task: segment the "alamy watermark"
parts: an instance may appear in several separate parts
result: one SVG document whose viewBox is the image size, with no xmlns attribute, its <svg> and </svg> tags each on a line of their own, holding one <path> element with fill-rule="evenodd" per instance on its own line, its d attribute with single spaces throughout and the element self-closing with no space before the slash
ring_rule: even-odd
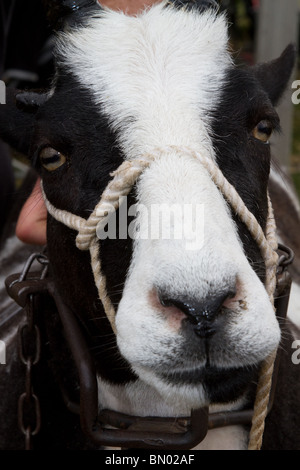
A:
<svg viewBox="0 0 300 470">
<path fill-rule="evenodd" d="M 297 350 L 292 354 L 292 361 L 294 365 L 299 365 L 300 363 L 300 340 L 295 340 L 292 345 L 292 349 L 293 349 Z"/>
<path fill-rule="evenodd" d="M 202 248 L 204 243 L 204 204 L 152 204 L 148 207 L 142 204 L 134 204 L 128 207 L 126 197 L 119 198 L 119 206 L 118 215 L 113 206 L 106 206 L 106 211 L 102 212 L 100 207 L 97 212 L 97 216 L 102 217 L 96 229 L 97 236 L 100 240 L 111 239 L 126 239 L 130 238 L 134 240 L 183 240 L 186 250 L 198 250 Z"/>
<path fill-rule="evenodd" d="M 0 80 L 0 104 L 6 104 L 6 86 L 4 82 Z"/>
<path fill-rule="evenodd" d="M 0 365 L 2 364 L 6 364 L 6 346 L 5 342 L 0 340 Z"/>
<path fill-rule="evenodd" d="M 292 85 L 292 89 L 293 89 L 297 90 L 292 94 L 292 101 L 294 105 L 299 105 L 300 103 L 300 80 L 295 80 Z"/>
</svg>

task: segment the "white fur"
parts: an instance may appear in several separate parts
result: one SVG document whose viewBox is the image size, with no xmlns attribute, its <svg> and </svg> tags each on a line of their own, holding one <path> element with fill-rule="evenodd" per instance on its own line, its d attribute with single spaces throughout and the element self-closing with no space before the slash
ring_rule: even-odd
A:
<svg viewBox="0 0 300 470">
<path fill-rule="evenodd" d="M 111 409 L 122 413 L 140 416 L 160 416 L 169 417 L 178 416 L 178 409 L 175 403 L 171 404 L 166 402 L 164 396 L 159 394 L 156 389 L 144 384 L 140 381 L 128 384 L 125 386 L 114 386 L 99 378 L 99 387 L 101 390 L 101 409 Z M 230 426 L 213 430 L 209 430 L 204 440 L 193 449 L 195 450 L 247 450 L 248 432 L 241 426 L 236 426 Z M 212 407 L 209 412 L 217 412 L 225 410 L 238 410 L 242 405 L 241 401 L 226 407 Z M 190 410 L 188 406 L 183 409 L 182 416 L 190 416 Z"/>
<path fill-rule="evenodd" d="M 248 366 L 263 359 L 277 346 L 280 336 L 278 324 L 264 288 L 247 261 L 226 204 L 201 164 L 175 151 L 165 154 L 144 173 L 138 184 L 139 202 L 150 208 L 155 203 L 203 204 L 205 221 L 204 246 L 195 252 L 186 250 L 185 240 L 135 240 L 132 262 L 117 314 L 118 345 L 122 353 L 140 377 L 140 381 L 131 388 L 127 387 L 123 390 L 121 404 L 118 397 L 107 400 L 114 406 L 125 407 L 124 411 L 138 413 L 140 408 L 136 403 L 143 403 L 143 413 L 156 412 L 163 415 L 185 413 L 192 407 L 200 407 L 208 402 L 201 384 L 193 386 L 179 386 L 171 385 L 158 377 L 157 371 L 168 370 L 176 359 L 178 370 L 193 370 L 204 365 L 205 358 L 189 357 L 186 341 L 149 302 L 149 293 L 154 286 L 162 286 L 173 293 L 204 297 L 219 289 L 228 287 L 238 280 L 240 297 L 248 306 L 242 310 L 236 305 L 235 314 L 227 324 L 223 335 L 211 350 L 211 364 L 220 367 Z M 160 4 L 137 17 L 129 17 L 121 13 L 108 11 L 90 19 L 87 27 L 62 34 L 58 47 L 59 58 L 77 78 L 82 85 L 90 89 L 101 114 L 105 113 L 116 132 L 126 159 L 139 157 L 154 148 L 172 144 L 188 146 L 213 158 L 212 144 L 209 135 L 212 109 L 216 108 L 227 68 L 231 62 L 227 47 L 227 29 L 225 17 L 208 12 L 202 15 L 167 9 Z M 147 230 L 147 222 L 141 215 L 136 218 L 142 230 Z M 132 398 L 133 391 L 140 397 L 135 403 Z M 153 411 L 153 402 L 162 404 Z M 143 394 L 150 399 L 141 400 Z"/>
<path fill-rule="evenodd" d="M 241 426 L 229 426 L 227 427 L 215 429 L 208 431 L 206 438 L 193 450 L 247 450 L 248 440 L 249 439 L 248 432 Z"/>
<path fill-rule="evenodd" d="M 172 295 L 179 293 L 183 296 L 206 298 L 209 294 L 232 284 L 232 280 L 239 279 L 241 299 L 247 302 L 247 309 L 242 311 L 236 306 L 236 312 L 210 351 L 210 360 L 212 365 L 223 367 L 234 367 L 251 365 L 263 359 L 277 346 L 280 337 L 279 328 L 272 308 L 264 288 L 247 261 L 236 233 L 235 227 L 222 197 L 201 166 L 178 156 L 169 154 L 154 164 L 145 172 L 138 185 L 138 193 L 140 202 L 148 207 L 160 201 L 170 203 L 179 198 L 183 204 L 202 202 L 205 207 L 205 231 L 203 248 L 195 252 L 185 250 L 185 240 L 136 240 L 134 254 L 117 315 L 116 322 L 118 333 L 118 346 L 139 376 L 150 385 L 155 387 L 171 401 L 179 401 L 191 407 L 205 404 L 205 396 L 200 385 L 185 387 L 174 386 L 160 380 L 155 372 L 156 368 L 164 370 L 172 366 L 172 358 L 180 357 L 186 340 L 149 304 L 148 296 L 153 286 L 161 286 Z M 205 365 L 205 357 L 198 357 L 198 363 L 190 357 L 187 344 L 185 356 L 178 365 L 178 370 L 192 370 Z M 138 216 L 137 221 L 143 232 L 146 221 Z"/>
<path fill-rule="evenodd" d="M 227 32 L 226 19 L 222 16 L 217 17 L 209 12 L 201 15 L 168 9 L 164 10 L 161 3 L 138 17 L 129 17 L 121 13 L 109 11 L 98 18 L 91 18 L 88 27 L 64 35 L 58 47 L 64 62 L 77 77 L 81 84 L 91 90 L 101 112 L 106 114 L 113 128 L 119 131 L 119 139 L 124 151 L 126 158 L 138 157 L 156 147 L 172 144 L 177 145 L 188 145 L 197 149 L 199 145 L 210 147 L 206 126 L 210 120 L 209 112 L 217 106 L 226 67 L 232 62 L 227 49 Z"/>
</svg>

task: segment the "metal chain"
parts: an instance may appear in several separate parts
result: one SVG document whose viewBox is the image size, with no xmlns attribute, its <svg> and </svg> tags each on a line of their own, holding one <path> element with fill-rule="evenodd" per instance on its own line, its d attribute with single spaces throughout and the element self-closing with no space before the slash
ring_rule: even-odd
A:
<svg viewBox="0 0 300 470">
<path fill-rule="evenodd" d="M 38 398 L 34 391 L 33 384 L 34 368 L 38 363 L 40 359 L 41 349 L 41 340 L 40 329 L 36 323 L 36 319 L 34 314 L 36 310 L 35 303 L 37 299 L 35 294 L 30 294 L 27 298 L 25 308 L 26 318 L 23 324 L 19 326 L 18 335 L 18 348 L 20 361 L 25 365 L 25 390 L 20 396 L 18 402 L 18 424 L 21 431 L 25 438 L 25 450 L 31 450 L 33 446 L 32 443 L 32 437 L 37 435 L 40 430 L 41 424 L 41 420 L 40 403 Z M 22 282 L 26 279 L 33 261 L 36 260 L 44 266 L 40 275 L 40 279 L 44 278 L 46 274 L 48 262 L 46 256 L 39 254 L 33 254 L 27 261 L 21 274 L 17 282 Z"/>
<path fill-rule="evenodd" d="M 25 391 L 20 395 L 18 403 L 18 421 L 19 427 L 25 438 L 25 450 L 29 450 L 32 449 L 32 436 L 35 436 L 39 431 L 41 423 L 40 414 L 40 407 L 39 400 L 33 389 L 33 368 L 38 362 L 40 358 L 41 343 L 40 338 L 40 331 L 37 325 L 34 324 L 33 311 L 34 313 L 34 295 L 29 295 L 25 309 L 26 311 L 26 320 L 20 327 L 18 333 L 19 356 L 26 369 L 25 374 Z"/>
</svg>

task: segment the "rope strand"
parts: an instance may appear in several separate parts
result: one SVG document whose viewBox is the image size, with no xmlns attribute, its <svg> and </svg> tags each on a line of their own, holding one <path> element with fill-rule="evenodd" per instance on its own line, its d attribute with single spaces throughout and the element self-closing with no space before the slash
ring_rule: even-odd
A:
<svg viewBox="0 0 300 470">
<path fill-rule="evenodd" d="M 226 179 L 211 157 L 206 157 L 197 152 L 185 147 L 168 146 L 162 149 L 155 149 L 150 153 L 146 154 L 142 159 L 123 162 L 115 172 L 111 174 L 112 179 L 104 191 L 99 202 L 90 216 L 87 220 L 63 210 L 56 209 L 48 200 L 42 188 L 48 212 L 57 220 L 78 232 L 76 239 L 76 246 L 81 250 L 90 250 L 91 265 L 98 294 L 108 319 L 115 334 L 117 333 L 115 322 L 115 309 L 107 293 L 105 276 L 102 271 L 101 265 L 99 241 L 97 237 L 97 228 L 101 227 L 101 224 L 105 225 L 107 216 L 118 209 L 120 198 L 127 196 L 142 173 L 151 163 L 154 159 L 159 158 L 166 152 L 174 151 L 179 152 L 196 159 L 205 167 L 214 183 L 235 212 L 244 224 L 259 247 L 266 266 L 266 274 L 265 287 L 271 302 L 274 308 L 274 296 L 276 285 L 276 272 L 278 263 L 276 231 L 276 225 L 271 201 L 268 194 L 268 216 L 265 234 L 253 214 L 248 210 L 243 201 L 235 189 Z M 265 421 L 269 400 L 276 353 L 275 350 L 264 363 L 260 374 L 254 408 L 254 412 L 248 450 L 260 450 L 262 443 Z"/>
</svg>

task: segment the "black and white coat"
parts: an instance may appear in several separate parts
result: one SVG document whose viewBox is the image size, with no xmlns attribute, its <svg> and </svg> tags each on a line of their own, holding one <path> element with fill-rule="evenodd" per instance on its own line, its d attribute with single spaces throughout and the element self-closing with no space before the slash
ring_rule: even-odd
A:
<svg viewBox="0 0 300 470">
<path fill-rule="evenodd" d="M 135 17 L 95 7 L 70 15 L 63 31 L 58 33 L 56 47 L 56 74 L 52 89 L 36 104 L 19 94 L 16 108 L 14 92 L 4 113 L 0 110 L 0 134 L 10 143 L 29 155 L 42 178 L 46 195 L 53 205 L 87 218 L 95 206 L 110 179 L 110 174 L 126 159 L 136 159 L 156 148 L 187 146 L 213 158 L 260 224 L 265 227 L 267 212 L 267 190 L 270 168 L 270 146 L 267 142 L 270 133 L 279 129 L 279 119 L 274 109 L 288 82 L 294 61 L 294 50 L 290 46 L 277 61 L 247 69 L 236 68 L 229 53 L 226 17 L 212 8 L 203 8 L 203 2 L 190 9 L 178 8 L 176 4 L 163 2 Z M 117 338 L 113 335 L 96 294 L 88 254 L 79 252 L 75 245 L 75 233 L 50 217 L 48 223 L 48 250 L 57 286 L 66 302 L 81 319 L 88 332 L 97 367 L 100 402 L 103 407 L 135 415 L 174 416 L 189 414 L 191 409 L 209 405 L 212 409 L 239 409 L 247 404 L 249 388 L 256 380 L 259 364 L 280 344 L 281 332 L 264 287 L 264 266 L 259 250 L 244 226 L 230 208 L 203 167 L 192 159 L 175 150 L 167 151 L 143 173 L 129 199 L 131 203 L 137 202 L 148 209 L 157 204 L 203 205 L 204 242 L 198 250 L 186 250 L 186 240 L 105 240 L 101 242 L 102 266 L 107 278 L 108 292 L 116 308 Z M 300 449 L 299 407 L 300 391 L 300 367 L 292 362 L 293 340 L 300 339 L 296 325 L 300 326 L 299 267 L 296 260 L 294 286 L 290 309 L 294 338 L 287 330 L 284 334 L 284 355 L 274 410 L 267 423 L 264 447 L 272 449 Z M 298 240 L 289 236 L 299 229 L 299 209 L 278 171 L 272 169 L 270 182 L 281 238 L 299 253 Z M 247 449 L 248 430 L 240 426 L 210 432 L 198 449 Z M 211 318 L 195 325 L 189 320 L 192 311 L 211 313 Z M 55 164 L 65 154 L 65 162 L 52 172 L 43 156 L 45 147 Z M 149 229 L 148 221 L 140 212 L 134 220 L 143 233 Z M 285 220 L 292 209 L 295 215 L 285 227 Z M 282 214 L 283 197 L 287 203 Z"/>
</svg>

